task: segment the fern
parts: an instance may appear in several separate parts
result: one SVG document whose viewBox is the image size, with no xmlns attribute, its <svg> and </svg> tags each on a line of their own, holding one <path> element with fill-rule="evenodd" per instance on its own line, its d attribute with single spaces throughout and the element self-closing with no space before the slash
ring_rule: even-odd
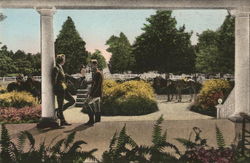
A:
<svg viewBox="0 0 250 163">
<path fill-rule="evenodd" d="M 11 157 L 9 151 L 11 147 L 10 137 L 7 129 L 4 124 L 2 124 L 1 139 L 1 157 L 3 161 L 7 161 L 6 162 L 11 160 Z"/>
<path fill-rule="evenodd" d="M 94 150 L 91 150 L 87 152 L 82 152 L 81 154 L 81 158 L 84 160 L 89 159 L 96 162 L 99 162 L 97 158 L 93 156 L 93 153 L 97 151 L 97 149 L 92 149 Z"/>
<path fill-rule="evenodd" d="M 163 121 L 163 115 L 161 115 L 159 119 L 158 119 L 154 125 L 153 130 L 153 137 L 152 135 L 153 139 L 152 140 L 153 144 L 157 145 L 161 140 L 161 132 L 162 130 L 160 125 Z"/>
<path fill-rule="evenodd" d="M 19 153 L 23 153 L 23 149 L 26 138 L 26 134 L 25 136 L 24 132 L 21 132 L 18 136 L 18 141 L 17 148 Z"/>
<path fill-rule="evenodd" d="M 66 139 L 62 139 L 58 141 L 51 149 L 51 151 L 53 155 L 59 153 L 61 153 L 61 148 L 63 144 L 63 143 L 65 140 Z"/>
<path fill-rule="evenodd" d="M 176 140 L 182 144 L 184 147 L 185 145 L 185 147 L 187 150 L 192 148 L 196 146 L 197 145 L 193 142 L 189 140 L 182 138 L 177 138 L 174 140 Z"/>
<path fill-rule="evenodd" d="M 65 151 L 68 147 L 70 143 L 71 144 L 74 140 L 76 132 L 75 131 L 71 133 L 70 133 L 67 138 L 64 142 L 65 147 Z"/>
<path fill-rule="evenodd" d="M 216 136 L 217 144 L 219 148 L 224 148 L 225 147 L 225 143 L 222 132 L 220 130 L 216 124 Z"/>
<path fill-rule="evenodd" d="M 115 144 L 117 140 L 117 133 L 116 131 L 112 138 L 110 142 L 109 149 L 109 151 L 111 151 L 115 148 Z"/>
<path fill-rule="evenodd" d="M 71 147 L 67 153 L 72 153 L 76 152 L 77 149 L 81 147 L 79 146 L 83 144 L 88 144 L 84 141 L 76 141 Z"/>
<path fill-rule="evenodd" d="M 34 150 L 35 140 L 32 134 L 27 131 L 22 132 L 26 135 L 30 143 L 30 151 L 33 150 Z"/>
<path fill-rule="evenodd" d="M 124 125 L 124 126 L 120 132 L 119 136 L 117 140 L 117 145 L 115 151 L 116 149 L 116 153 L 122 152 L 125 148 L 126 142 L 127 144 L 126 139 L 127 138 L 126 131 L 126 125 Z"/>
</svg>

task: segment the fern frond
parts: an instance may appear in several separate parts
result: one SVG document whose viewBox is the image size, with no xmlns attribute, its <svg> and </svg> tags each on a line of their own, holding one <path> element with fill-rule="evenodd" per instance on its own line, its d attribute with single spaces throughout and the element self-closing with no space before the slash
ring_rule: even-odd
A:
<svg viewBox="0 0 250 163">
<path fill-rule="evenodd" d="M 224 148 L 225 147 L 225 143 L 224 138 L 222 133 L 216 124 L 216 136 L 217 144 L 219 148 Z"/>
<path fill-rule="evenodd" d="M 39 155 L 41 159 L 44 159 L 46 151 L 45 142 L 44 140 L 40 145 L 38 152 L 38 156 Z"/>
<path fill-rule="evenodd" d="M 30 150 L 33 150 L 34 149 L 35 141 L 35 140 L 32 134 L 27 131 L 23 131 L 23 132 L 27 137 L 30 143 Z"/>
<path fill-rule="evenodd" d="M 8 162 L 7 161 L 11 160 L 11 157 L 9 151 L 10 146 L 11 148 L 11 143 L 9 134 L 7 129 L 4 124 L 0 125 L 2 126 L 1 137 L 1 157 L 4 161 Z"/>
<path fill-rule="evenodd" d="M 21 158 L 19 157 L 21 157 L 19 152 L 16 146 L 13 142 L 10 142 L 11 145 L 9 149 L 9 153 L 12 161 L 17 162 L 19 161 L 17 160 Z"/>
<path fill-rule="evenodd" d="M 136 142 L 129 136 L 127 135 L 128 144 L 132 146 L 134 149 L 137 145 L 138 146 Z"/>
<path fill-rule="evenodd" d="M 97 151 L 99 149 L 94 149 L 92 150 L 91 150 L 87 152 L 81 152 L 81 158 L 84 160 L 88 159 L 95 162 L 99 162 L 99 161 L 94 155 L 93 157 L 93 153 Z"/>
<path fill-rule="evenodd" d="M 163 115 L 161 115 L 161 116 L 156 122 L 154 125 L 153 129 L 152 140 L 153 144 L 157 146 L 161 140 L 162 139 L 161 132 L 162 131 L 161 126 L 160 126 L 163 121 Z"/>
<path fill-rule="evenodd" d="M 60 136 L 62 135 L 58 135 L 54 137 L 50 142 L 48 147 L 50 147 L 50 145 L 54 144 L 54 141 Z"/>
<path fill-rule="evenodd" d="M 51 152 L 54 154 L 61 152 L 61 148 L 63 144 L 63 143 L 65 140 L 66 139 L 62 139 L 60 140 L 51 148 Z"/>
<path fill-rule="evenodd" d="M 166 147 L 170 147 L 170 148 L 174 149 L 176 154 L 181 155 L 181 154 L 178 148 L 173 144 L 167 142 L 163 142 L 165 143 L 162 143 L 162 146 Z"/>
<path fill-rule="evenodd" d="M 17 148 L 19 152 L 19 153 L 23 153 L 23 149 L 26 138 L 26 134 L 25 136 L 24 132 L 20 132 L 18 136 L 18 141 Z"/>
<path fill-rule="evenodd" d="M 125 147 L 126 143 L 128 143 L 126 137 L 127 139 L 126 129 L 126 125 L 124 125 L 124 126 L 120 132 L 119 135 L 117 143 L 116 150 L 118 152 L 122 151 Z"/>
<path fill-rule="evenodd" d="M 138 154 L 141 155 L 145 155 L 150 153 L 151 149 L 151 147 L 143 145 L 140 145 L 137 149 Z"/>
<path fill-rule="evenodd" d="M 76 141 L 71 147 L 68 152 L 69 153 L 77 152 L 76 151 L 79 147 L 80 149 L 80 145 L 84 144 L 88 144 L 84 141 Z"/>
<path fill-rule="evenodd" d="M 74 141 L 76 132 L 75 130 L 74 132 L 70 133 L 67 138 L 64 142 L 65 148 L 66 149 L 69 145 L 70 144 Z"/>
<path fill-rule="evenodd" d="M 193 142 L 189 140 L 182 138 L 178 138 L 174 139 L 176 140 L 182 144 L 186 149 L 190 149 L 196 146 L 197 145 Z"/>
<path fill-rule="evenodd" d="M 109 149 L 109 151 L 112 151 L 114 148 L 115 144 L 117 140 L 117 132 L 115 132 L 110 142 Z"/>
</svg>

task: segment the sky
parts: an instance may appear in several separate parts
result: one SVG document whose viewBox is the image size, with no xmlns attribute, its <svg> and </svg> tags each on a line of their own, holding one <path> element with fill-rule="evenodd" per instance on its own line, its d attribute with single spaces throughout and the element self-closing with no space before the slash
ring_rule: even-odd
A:
<svg viewBox="0 0 250 163">
<path fill-rule="evenodd" d="M 56 38 L 60 31 L 63 23 L 64 23 L 69 15 L 72 18 L 78 31 L 83 39 L 86 43 L 86 49 L 91 52 L 95 52 L 95 49 L 99 49 L 108 61 L 111 55 L 106 51 L 107 47 L 105 44 L 108 39 L 113 35 L 118 35 L 121 31 L 127 36 L 131 44 L 136 40 L 134 39 L 143 32 L 141 29 L 145 23 L 147 23 L 146 19 L 151 15 L 155 14 L 156 10 L 151 9 L 139 10 L 124 10 L 119 9 L 115 10 L 57 10 L 54 16 L 54 38 Z M 0 42 L 8 47 L 9 50 L 17 51 L 18 49 L 26 51 L 24 52 L 36 53 L 40 51 L 40 16 L 36 10 L 32 9 L 2 9 L 1 12 L 8 17 L 4 21 L 0 22 Z M 192 44 L 196 44 L 198 39 L 196 34 L 208 29 L 213 30 L 217 30 L 223 22 L 227 14 L 227 10 L 174 10 L 172 15 L 176 18 L 178 27 L 185 24 L 186 30 L 187 32 L 194 31 L 191 40 Z"/>
</svg>

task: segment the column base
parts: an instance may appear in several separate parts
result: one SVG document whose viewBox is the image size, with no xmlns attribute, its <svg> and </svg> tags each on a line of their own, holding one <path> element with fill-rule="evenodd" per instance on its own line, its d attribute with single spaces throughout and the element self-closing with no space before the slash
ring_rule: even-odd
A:
<svg viewBox="0 0 250 163">
<path fill-rule="evenodd" d="M 247 114 L 240 112 L 242 113 L 236 113 L 230 116 L 229 117 L 228 119 L 235 123 L 242 123 L 243 121 L 243 116 L 246 115 L 247 115 Z"/>
<path fill-rule="evenodd" d="M 59 124 L 54 120 L 56 119 L 46 117 L 42 117 L 37 125 L 38 130 L 39 129 L 50 128 L 59 128 Z"/>
</svg>

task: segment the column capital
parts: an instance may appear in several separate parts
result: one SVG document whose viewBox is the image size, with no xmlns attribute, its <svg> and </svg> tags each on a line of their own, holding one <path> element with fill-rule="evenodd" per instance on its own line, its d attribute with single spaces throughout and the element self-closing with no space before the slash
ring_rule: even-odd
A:
<svg viewBox="0 0 250 163">
<path fill-rule="evenodd" d="M 36 8 L 37 12 L 42 16 L 53 16 L 55 14 L 56 10 L 56 8 L 54 7 L 50 8 Z"/>
<path fill-rule="evenodd" d="M 249 17 L 250 13 L 250 7 L 240 7 L 242 8 L 238 8 L 230 9 L 229 11 L 231 15 L 241 17 Z"/>
</svg>

